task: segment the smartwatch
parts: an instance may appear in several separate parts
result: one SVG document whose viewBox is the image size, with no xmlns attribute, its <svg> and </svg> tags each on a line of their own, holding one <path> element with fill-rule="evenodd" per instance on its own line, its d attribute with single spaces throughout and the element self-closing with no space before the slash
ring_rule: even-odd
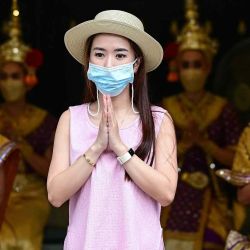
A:
<svg viewBox="0 0 250 250">
<path fill-rule="evenodd" d="M 126 153 L 121 156 L 117 157 L 117 159 L 121 165 L 122 165 L 127 162 L 131 157 L 132 159 L 132 157 L 135 153 L 133 149 L 131 147 Z"/>
</svg>

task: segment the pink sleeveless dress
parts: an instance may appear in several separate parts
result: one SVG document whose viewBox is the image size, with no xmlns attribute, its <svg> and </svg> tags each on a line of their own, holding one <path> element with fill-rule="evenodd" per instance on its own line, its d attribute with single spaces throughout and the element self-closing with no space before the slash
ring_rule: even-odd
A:
<svg viewBox="0 0 250 250">
<path fill-rule="evenodd" d="M 67 234 L 64 243 L 64 250 L 163 250 L 164 247 L 160 222 L 160 204 L 145 193 L 132 181 L 125 181 L 124 177 L 125 173 L 124 169 L 118 162 L 114 153 L 110 152 L 105 152 L 99 158 L 93 171 L 89 178 L 79 191 L 70 198 L 69 205 L 69 224 Z M 98 128 L 90 120 L 87 111 L 87 104 L 70 106 L 70 165 L 92 145 L 97 136 Z M 129 127 L 120 130 L 120 135 L 124 143 L 129 147 L 136 149 L 141 139 L 140 119 L 136 119 Z M 155 124 L 155 130 L 157 134 L 165 112 L 162 108 L 154 106 L 152 110 L 157 110 L 160 112 L 154 112 Z"/>
</svg>

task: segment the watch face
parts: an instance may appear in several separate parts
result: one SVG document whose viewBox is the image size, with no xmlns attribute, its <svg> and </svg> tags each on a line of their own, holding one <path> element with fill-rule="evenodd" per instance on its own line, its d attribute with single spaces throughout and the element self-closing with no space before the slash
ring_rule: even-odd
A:
<svg viewBox="0 0 250 250">
<path fill-rule="evenodd" d="M 133 149 L 131 147 L 128 151 L 131 156 L 133 156 L 135 153 Z"/>
</svg>

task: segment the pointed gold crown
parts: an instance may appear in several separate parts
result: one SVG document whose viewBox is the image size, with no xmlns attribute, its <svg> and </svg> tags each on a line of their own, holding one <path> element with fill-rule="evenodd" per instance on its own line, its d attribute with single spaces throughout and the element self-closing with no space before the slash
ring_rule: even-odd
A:
<svg viewBox="0 0 250 250">
<path fill-rule="evenodd" d="M 10 20 L 7 32 L 8 32 L 9 39 L 0 46 L 0 60 L 1 64 L 2 62 L 11 61 L 24 63 L 27 53 L 31 48 L 22 41 L 22 34 L 20 20 L 20 14 L 17 3 L 17 0 L 13 0 L 12 3 L 11 17 Z"/>
<path fill-rule="evenodd" d="M 212 59 L 213 57 L 217 52 L 218 44 L 216 40 L 210 38 L 208 30 L 201 26 L 198 22 L 198 16 L 197 6 L 194 1 L 195 0 L 186 0 L 186 11 L 185 9 L 186 24 L 185 24 L 177 38 L 177 42 L 179 46 L 179 51 L 190 50 L 201 50 L 207 55 L 209 59 Z"/>
</svg>

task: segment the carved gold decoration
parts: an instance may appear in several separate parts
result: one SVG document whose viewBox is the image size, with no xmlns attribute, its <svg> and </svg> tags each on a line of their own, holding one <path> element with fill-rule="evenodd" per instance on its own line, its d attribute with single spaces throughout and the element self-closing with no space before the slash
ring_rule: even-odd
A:
<svg viewBox="0 0 250 250">
<path fill-rule="evenodd" d="M 213 57 L 217 52 L 218 47 L 218 43 L 215 39 L 211 39 L 209 36 L 209 32 L 206 27 L 202 27 L 198 22 L 198 12 L 196 3 L 192 0 L 186 0 L 186 11 L 185 9 L 186 24 L 185 24 L 177 38 L 177 41 L 179 45 L 179 51 L 190 50 L 200 50 L 204 52 L 211 60 Z"/>
<path fill-rule="evenodd" d="M 208 185 L 209 181 L 208 177 L 203 173 L 199 171 L 195 171 L 197 172 L 189 173 L 185 172 L 181 177 L 182 180 L 187 183 L 193 187 L 197 189 L 203 189 Z"/>
<path fill-rule="evenodd" d="M 8 33 L 9 39 L 4 43 L 0 46 L 0 62 L 2 63 L 6 61 L 23 62 L 25 61 L 26 55 L 27 53 L 31 48 L 22 41 L 22 34 L 20 20 L 20 12 L 18 8 L 17 0 L 13 0 L 12 2 L 12 6 L 10 22 L 8 26 Z"/>
</svg>

